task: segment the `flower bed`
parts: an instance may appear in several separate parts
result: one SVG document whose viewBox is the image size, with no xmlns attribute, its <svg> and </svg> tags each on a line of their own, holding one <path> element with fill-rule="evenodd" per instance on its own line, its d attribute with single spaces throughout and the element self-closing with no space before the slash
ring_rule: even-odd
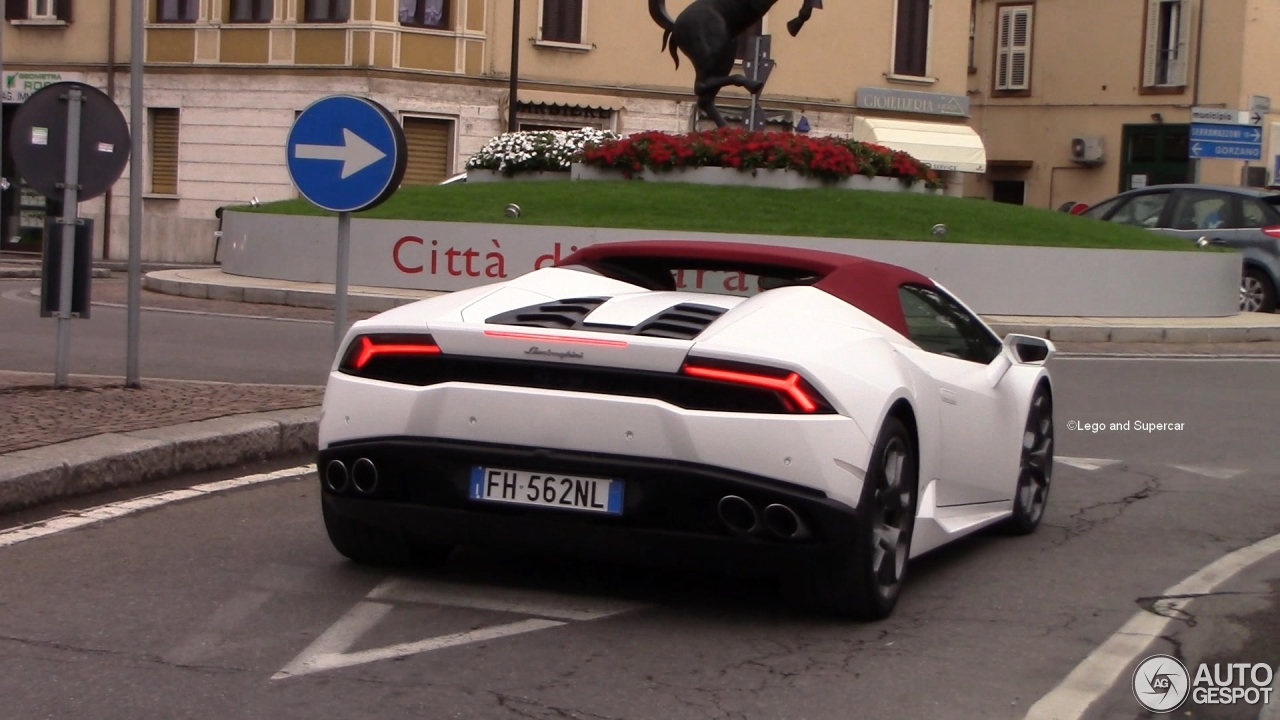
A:
<svg viewBox="0 0 1280 720">
<path fill-rule="evenodd" d="M 854 176 L 897 178 L 908 186 L 923 182 L 927 188 L 940 188 L 944 184 L 935 172 L 906 153 L 878 145 L 845 139 L 774 132 L 767 133 L 726 128 L 683 135 L 674 135 L 658 132 L 642 132 L 624 138 L 608 139 L 586 145 L 580 161 L 582 165 L 621 171 L 627 178 L 644 170 L 659 171 L 682 168 L 721 167 L 743 170 L 789 170 L 830 183 L 836 183 Z"/>
<path fill-rule="evenodd" d="M 587 145 L 599 144 L 616 140 L 619 136 L 612 132 L 586 128 L 572 131 L 532 131 L 507 133 L 492 139 L 467 161 L 466 170 L 491 170 L 509 178 L 517 173 L 543 171 L 569 171 L 571 163 L 579 159 Z"/>
</svg>

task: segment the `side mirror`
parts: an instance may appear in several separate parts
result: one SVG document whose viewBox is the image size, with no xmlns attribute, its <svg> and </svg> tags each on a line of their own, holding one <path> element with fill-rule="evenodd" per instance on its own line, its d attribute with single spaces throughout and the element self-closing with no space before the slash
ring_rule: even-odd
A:
<svg viewBox="0 0 1280 720">
<path fill-rule="evenodd" d="M 1027 335 L 1009 334 L 1004 338 L 1002 352 L 989 364 L 987 374 L 991 387 L 996 387 L 1010 368 L 1015 364 L 1030 365 L 1043 365 L 1056 354 L 1056 348 L 1052 342 L 1046 339 Z"/>
</svg>

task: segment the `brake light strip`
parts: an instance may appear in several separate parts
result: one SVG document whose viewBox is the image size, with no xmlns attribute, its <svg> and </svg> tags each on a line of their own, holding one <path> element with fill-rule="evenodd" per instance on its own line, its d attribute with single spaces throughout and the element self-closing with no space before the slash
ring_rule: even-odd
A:
<svg viewBox="0 0 1280 720">
<path fill-rule="evenodd" d="M 361 369 L 374 357 L 380 355 L 432 355 L 441 353 L 441 349 L 436 344 L 407 344 L 403 343 L 393 344 L 375 344 L 367 336 L 361 338 L 360 351 L 354 362 L 355 369 Z"/>
<path fill-rule="evenodd" d="M 793 372 L 784 378 L 780 378 L 722 369 L 685 365 L 683 369 L 684 373 L 695 377 L 753 386 L 783 392 L 795 402 L 803 411 L 812 413 L 818 409 L 818 405 L 805 392 L 800 383 L 802 379 L 798 373 Z"/>
</svg>

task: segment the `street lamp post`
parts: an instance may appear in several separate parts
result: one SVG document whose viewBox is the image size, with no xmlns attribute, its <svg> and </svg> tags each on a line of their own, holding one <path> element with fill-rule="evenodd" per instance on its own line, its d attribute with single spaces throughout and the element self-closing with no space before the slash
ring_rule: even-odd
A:
<svg viewBox="0 0 1280 720">
<path fill-rule="evenodd" d="M 519 39 L 520 31 L 521 0 L 513 0 L 513 15 L 511 41 L 511 54 L 509 96 L 508 105 L 508 132 L 516 132 L 517 126 L 518 80 L 520 43 Z"/>
</svg>

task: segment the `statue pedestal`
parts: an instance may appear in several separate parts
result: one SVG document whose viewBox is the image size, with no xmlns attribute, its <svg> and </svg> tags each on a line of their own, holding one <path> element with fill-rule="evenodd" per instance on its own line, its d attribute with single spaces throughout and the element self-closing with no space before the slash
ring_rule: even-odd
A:
<svg viewBox="0 0 1280 720">
<path fill-rule="evenodd" d="M 696 167 L 654 171 L 646 168 L 632 174 L 631 179 L 652 182 L 672 182 L 707 185 L 721 185 L 763 187 L 777 189 L 809 189 L 831 187 L 853 190 L 867 190 L 885 192 L 910 192 L 928 194 L 942 194 L 942 190 L 930 190 L 921 182 L 908 186 L 897 178 L 857 175 L 837 181 L 828 182 L 787 169 L 760 169 L 744 171 L 725 167 Z M 574 163 L 570 171 L 570 179 L 583 181 L 600 180 L 627 180 L 621 169 L 602 168 Z"/>
</svg>

